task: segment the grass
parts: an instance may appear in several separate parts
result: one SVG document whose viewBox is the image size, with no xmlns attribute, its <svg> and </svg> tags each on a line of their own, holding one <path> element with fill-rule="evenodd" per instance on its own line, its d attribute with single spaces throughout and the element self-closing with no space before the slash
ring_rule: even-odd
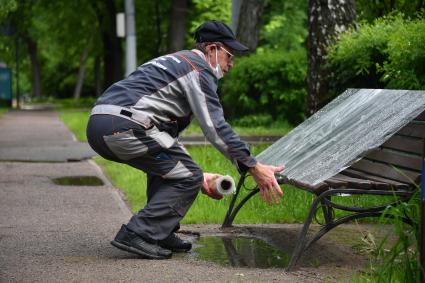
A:
<svg viewBox="0 0 425 283">
<path fill-rule="evenodd" d="M 286 134 L 292 130 L 293 126 L 283 122 L 274 122 L 267 126 L 244 127 L 242 126 L 232 126 L 236 133 L 242 136 L 246 135 L 247 136 L 251 135 L 262 136 L 282 136 Z M 194 120 L 187 129 L 183 132 L 183 135 L 191 136 L 202 135 L 202 131 L 198 124 L 196 120 Z M 231 122 L 230 120 L 229 125 L 237 124 L 237 121 Z"/>
<path fill-rule="evenodd" d="M 92 108 L 96 100 L 96 97 L 83 97 L 78 99 L 70 98 L 64 98 L 44 97 L 39 98 L 31 98 L 31 100 L 25 103 L 39 106 L 39 104 L 45 105 L 45 104 L 53 106 L 57 110 L 67 110 L 71 111 L 77 109 L 85 109 L 87 110 Z"/>
<path fill-rule="evenodd" d="M 280 204 L 269 206 L 263 202 L 258 194 L 245 204 L 235 220 L 235 223 L 303 223 L 307 214 L 314 197 L 313 194 L 300 190 L 289 185 L 283 185 L 284 196 L 281 200 Z M 131 206 L 133 213 L 139 210 L 146 204 L 146 176 L 143 172 L 126 165 L 112 162 L 99 157 L 95 159 L 104 169 L 107 175 L 110 176 L 114 185 L 125 193 L 127 199 Z M 227 197 L 219 201 L 211 199 L 200 193 L 184 219 L 182 223 L 190 224 L 221 223 L 224 217 L 232 197 Z M 206 172 L 213 172 L 225 175 L 230 175 L 237 181 L 238 173 L 231 163 L 224 158 L 219 152 L 210 146 L 194 146 L 187 148 L 192 157 L 201 167 Z M 336 197 L 333 199 L 342 204 L 364 206 L 378 203 L 383 199 L 379 197 Z M 249 178 L 246 183 L 246 188 L 240 193 L 245 196 L 254 186 L 253 181 Z M 253 146 L 253 152 L 260 152 L 265 146 Z M 323 223 L 323 218 L 319 212 L 318 219 L 319 222 Z M 337 216 L 343 216 L 342 212 L 337 211 Z"/>
<path fill-rule="evenodd" d="M 9 108 L 0 106 L 0 117 L 9 110 Z"/>
<path fill-rule="evenodd" d="M 80 141 L 86 141 L 85 129 L 89 116 L 89 111 L 85 110 L 68 110 L 61 108 L 61 117 L 69 128 L 71 129 Z M 233 129 L 240 135 L 273 136 L 282 136 L 289 132 L 293 127 L 285 123 L 280 123 L 276 122 L 268 127 L 264 126 L 248 127 L 243 127 L 237 126 Z M 182 134 L 184 136 L 196 136 L 203 135 L 202 131 L 195 120 Z"/>
<path fill-rule="evenodd" d="M 87 141 L 86 134 L 86 127 L 89 117 L 89 111 L 82 110 L 79 110 L 75 111 L 63 111 L 59 114 L 61 118 L 67 126 L 74 134 L 79 141 Z"/>
<path fill-rule="evenodd" d="M 297 204 L 311 201 L 311 195 L 292 188 L 284 188 L 284 189 L 289 198 L 283 197 L 281 204 L 268 207 L 257 195 L 252 201 L 247 203 L 236 219 L 236 223 L 273 223 L 301 221 L 304 217 L 303 212 L 303 207 Z M 101 158 L 96 158 L 96 161 L 104 168 L 106 173 L 112 177 L 113 184 L 119 188 L 125 193 L 130 204 L 134 213 L 142 208 L 146 202 L 146 177 L 144 173 L 129 166 L 105 160 Z M 200 193 L 184 219 L 183 223 L 221 223 L 225 214 L 231 198 L 228 197 L 218 201 L 210 198 Z M 229 174 L 236 179 L 238 175 L 236 170 L 232 164 L 219 154 L 220 153 L 210 146 L 198 146 L 194 147 L 188 147 L 188 150 L 195 161 L 202 167 L 205 172 L 215 172 L 225 175 Z M 255 152 L 261 150 L 263 147 L 254 147 Z M 246 187 L 252 187 L 252 181 L 250 181 L 251 186 Z"/>
<path fill-rule="evenodd" d="M 379 223 L 391 223 L 394 228 L 380 243 L 372 243 L 371 248 L 372 256 L 369 270 L 354 275 L 351 282 L 420 282 L 420 272 L 421 268 L 419 258 L 418 246 L 420 233 L 419 232 L 420 225 L 419 221 L 420 210 L 419 205 L 420 201 L 419 190 L 409 202 L 393 208 L 388 208 L 388 212 L 396 217 L 390 220 L 382 217 Z M 385 247 L 388 239 L 395 234 L 398 240 L 387 248 Z M 402 217 L 409 217 L 413 222 L 412 226 L 404 224 L 401 220 Z"/>
</svg>

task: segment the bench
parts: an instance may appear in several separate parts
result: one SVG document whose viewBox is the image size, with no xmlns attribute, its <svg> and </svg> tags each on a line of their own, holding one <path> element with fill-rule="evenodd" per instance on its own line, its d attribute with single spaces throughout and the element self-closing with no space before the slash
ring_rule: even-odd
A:
<svg viewBox="0 0 425 283">
<path fill-rule="evenodd" d="M 425 111 L 424 111 L 381 145 L 368 153 L 362 158 L 343 171 L 328 179 L 313 186 L 294 180 L 289 180 L 283 176 L 277 180 L 281 184 L 290 184 L 300 189 L 305 190 L 315 195 L 315 199 L 312 203 L 307 217 L 301 230 L 289 264 L 287 270 L 292 270 L 304 251 L 317 241 L 328 232 L 339 225 L 355 219 L 384 216 L 394 217 L 386 213 L 387 206 L 395 206 L 409 200 L 418 189 L 420 185 L 425 149 Z M 384 203 L 380 205 L 368 207 L 351 207 L 333 202 L 331 198 L 342 194 L 346 196 L 361 195 L 395 196 L 389 203 Z M 223 228 L 231 226 L 238 212 L 250 198 L 260 191 L 256 187 L 251 191 L 236 205 L 236 201 L 247 176 L 242 174 L 239 179 L 236 191 L 230 204 L 222 226 Z M 323 211 L 324 221 L 319 231 L 308 237 L 309 227 L 319 211 Z M 335 217 L 335 210 L 341 210 L 349 213 L 339 218 Z M 411 220 L 403 217 L 404 222 L 412 224 Z"/>
</svg>

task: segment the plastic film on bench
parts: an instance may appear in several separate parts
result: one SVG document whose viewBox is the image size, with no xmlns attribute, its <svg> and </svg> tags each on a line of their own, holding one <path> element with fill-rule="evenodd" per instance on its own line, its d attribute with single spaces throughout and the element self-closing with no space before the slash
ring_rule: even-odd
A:
<svg viewBox="0 0 425 283">
<path fill-rule="evenodd" d="M 288 178 L 302 182 L 313 186 L 335 175 L 348 167 L 365 155 L 371 150 L 378 147 L 412 120 L 425 110 L 425 91 L 366 89 L 349 89 L 275 143 L 259 154 L 257 158 L 261 163 L 276 165 L 285 164 L 285 170 L 281 173 Z"/>
</svg>

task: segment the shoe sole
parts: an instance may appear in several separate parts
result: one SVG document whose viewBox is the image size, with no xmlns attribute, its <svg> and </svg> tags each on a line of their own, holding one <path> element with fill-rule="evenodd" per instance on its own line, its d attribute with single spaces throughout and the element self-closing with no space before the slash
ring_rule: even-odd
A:
<svg viewBox="0 0 425 283">
<path fill-rule="evenodd" d="M 139 249 L 138 249 L 118 242 L 114 240 L 110 243 L 114 246 L 122 250 L 133 253 L 139 255 L 143 256 L 144 258 L 153 259 L 166 259 L 171 258 L 171 253 L 170 256 L 161 256 L 149 254 Z"/>
<path fill-rule="evenodd" d="M 173 252 L 188 252 L 192 249 L 191 248 L 187 249 L 172 249 L 164 247 L 161 248 L 165 248 L 171 250 Z"/>
</svg>

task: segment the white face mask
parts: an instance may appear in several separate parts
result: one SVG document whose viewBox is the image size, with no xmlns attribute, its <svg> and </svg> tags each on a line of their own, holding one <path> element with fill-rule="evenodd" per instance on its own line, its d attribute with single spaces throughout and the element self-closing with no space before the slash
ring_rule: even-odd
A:
<svg viewBox="0 0 425 283">
<path fill-rule="evenodd" d="M 216 47 L 216 66 L 214 67 L 209 63 L 211 67 L 213 70 L 213 72 L 217 78 L 217 79 L 221 79 L 224 75 L 221 68 L 220 64 L 218 62 L 218 52 Z"/>
</svg>

